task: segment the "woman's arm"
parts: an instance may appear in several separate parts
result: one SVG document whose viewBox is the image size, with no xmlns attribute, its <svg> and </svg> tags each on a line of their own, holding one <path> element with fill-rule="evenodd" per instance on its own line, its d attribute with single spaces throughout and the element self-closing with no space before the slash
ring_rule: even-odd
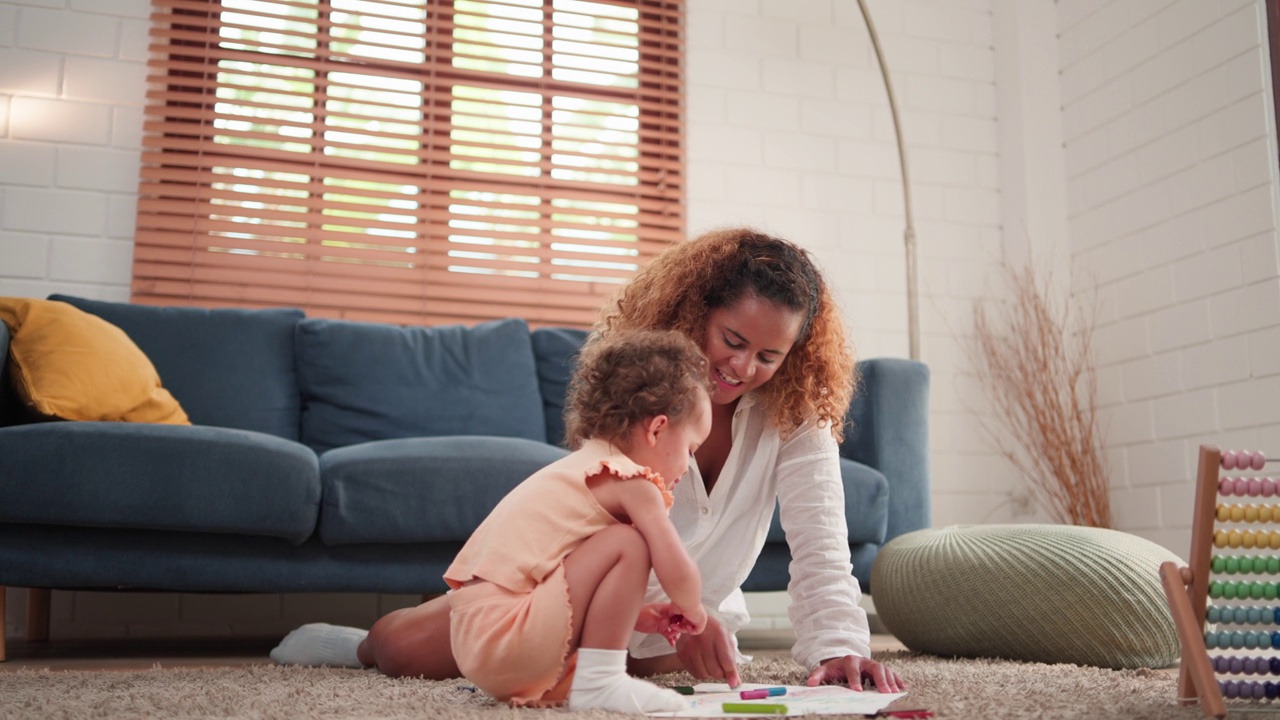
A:
<svg viewBox="0 0 1280 720">
<path fill-rule="evenodd" d="M 826 660 L 850 655 L 870 657 L 870 631 L 865 612 L 859 605 L 861 594 L 856 578 L 852 576 L 843 482 L 840 475 L 837 444 L 827 429 L 810 425 L 798 431 L 780 447 L 776 469 L 781 521 L 792 556 L 788 589 L 791 601 L 789 615 L 797 637 L 792 656 L 806 668 L 813 669 Z"/>
<path fill-rule="evenodd" d="M 811 671 L 807 685 L 844 682 L 854 689 L 861 689 L 865 681 L 871 681 L 880 692 L 901 692 L 906 686 L 894 671 L 871 659 L 869 627 L 864 610 L 859 605 L 861 594 L 856 578 L 852 577 L 843 487 L 835 441 L 825 429 L 808 427 L 782 444 L 777 465 L 780 518 L 792 553 L 789 615 L 797 636 L 792 656 Z"/>
</svg>

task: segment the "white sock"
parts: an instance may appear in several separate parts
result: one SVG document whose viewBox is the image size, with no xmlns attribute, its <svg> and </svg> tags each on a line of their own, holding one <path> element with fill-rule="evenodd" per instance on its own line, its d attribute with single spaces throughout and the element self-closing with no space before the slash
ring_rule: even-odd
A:
<svg viewBox="0 0 1280 720">
<path fill-rule="evenodd" d="M 626 650 L 615 650 L 579 648 L 577 664 L 569 696 L 569 710 L 574 711 L 596 708 L 631 713 L 645 713 L 683 710 L 689 706 L 689 702 L 676 692 L 627 675 L 626 670 Z"/>
<path fill-rule="evenodd" d="M 270 653 L 271 659 L 278 664 L 356 668 L 364 667 L 357 657 L 357 647 L 367 636 L 369 631 L 356 628 L 338 626 L 322 623 L 310 623 L 302 626 L 290 632 Z"/>
</svg>

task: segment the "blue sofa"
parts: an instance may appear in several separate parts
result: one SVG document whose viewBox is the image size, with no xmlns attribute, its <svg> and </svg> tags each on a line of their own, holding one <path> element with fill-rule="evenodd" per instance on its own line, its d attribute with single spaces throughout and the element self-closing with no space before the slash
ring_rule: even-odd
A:
<svg viewBox="0 0 1280 720">
<path fill-rule="evenodd" d="M 500 497 L 533 471 L 563 455 L 563 393 L 584 331 L 564 328 L 531 329 L 520 319 L 428 328 L 310 318 L 297 309 L 254 310 L 143 306 L 52 295 L 118 326 L 145 352 L 194 424 L 189 426 L 32 420 L 15 401 L 7 375 L 0 386 L 0 585 L 9 587 L 277 593 L 327 591 L 434 593 L 446 590 L 441 575 L 461 545 Z M 861 361 L 862 387 L 849 413 L 851 427 L 841 448 L 854 573 L 869 592 L 871 564 L 879 547 L 899 534 L 930 526 L 927 433 L 928 370 L 920 363 L 897 359 Z M 776 515 L 767 545 L 745 587 L 749 590 L 785 590 L 789 555 Z M 0 322 L 0 364 L 8 354 L 9 333 Z"/>
</svg>

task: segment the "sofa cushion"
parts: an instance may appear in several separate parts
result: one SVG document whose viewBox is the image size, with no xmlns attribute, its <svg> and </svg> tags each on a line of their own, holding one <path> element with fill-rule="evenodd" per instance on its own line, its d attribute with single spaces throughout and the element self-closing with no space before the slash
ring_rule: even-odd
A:
<svg viewBox="0 0 1280 720">
<path fill-rule="evenodd" d="M 519 319 L 495 320 L 474 326 L 405 327 L 389 324 L 320 319 L 307 319 L 298 324 L 297 337 L 299 380 L 303 399 L 302 436 L 305 443 L 319 451 L 377 440 L 448 435 L 490 435 L 543 441 L 545 426 L 527 323 Z"/>
<path fill-rule="evenodd" d="M 889 499 L 889 522 L 886 535 L 891 538 L 903 533 L 930 526 L 928 411 L 930 372 L 928 366 L 917 361 L 899 358 L 872 358 L 858 362 L 857 367 L 861 380 L 846 416 L 845 438 L 840 447 L 841 456 L 876 468 L 893 481 L 893 491 Z"/>
<path fill-rule="evenodd" d="M 566 455 L 567 451 L 547 444 L 523 439 L 480 436 L 459 436 L 378 441 L 331 450 L 321 455 L 320 464 L 324 498 L 319 524 L 320 539 L 327 544 L 451 542 L 464 542 L 502 497 L 532 473 Z"/>
<path fill-rule="evenodd" d="M 293 328 L 305 314 L 297 309 L 252 310 L 229 308 L 162 307 L 98 301 L 53 294 L 50 299 L 63 301 L 96 315 L 123 329 L 155 365 L 166 387 L 181 404 L 193 423 L 263 432 L 291 440 L 298 440 L 299 406 L 294 356 Z"/>
<path fill-rule="evenodd" d="M 879 545 L 885 543 L 888 520 L 888 503 L 889 491 L 887 478 L 878 471 L 864 464 L 841 458 L 840 463 L 841 475 L 844 482 L 845 508 L 850 544 L 870 543 Z M 785 543 L 785 534 L 781 526 L 778 509 L 775 505 L 774 513 L 767 537 L 767 543 Z"/>
<path fill-rule="evenodd" d="M 160 377 L 150 360 L 121 329 L 104 320 L 63 302 L 23 298 L 0 298 L 0 321 L 13 332 L 9 352 L 13 362 L 11 377 L 18 397 L 38 414 L 47 417 L 81 421 L 118 421 L 189 424 L 187 416 L 172 395 L 162 386 Z"/>
<path fill-rule="evenodd" d="M 583 329 L 553 327 L 534 330 L 531 335 L 532 344 L 545 418 L 547 443 L 559 446 L 563 444 L 565 428 L 564 415 L 564 404 L 568 384 L 576 363 L 577 356 L 589 333 Z"/>
<path fill-rule="evenodd" d="M 300 444 L 262 433 L 215 427 L 85 422 L 56 422 L 9 427 L 0 432 L 0 458 L 4 458 L 0 486 L 0 524 L 13 523 L 179 531 L 266 536 L 301 543 L 315 531 L 320 495 L 318 460 L 313 452 Z"/>
</svg>

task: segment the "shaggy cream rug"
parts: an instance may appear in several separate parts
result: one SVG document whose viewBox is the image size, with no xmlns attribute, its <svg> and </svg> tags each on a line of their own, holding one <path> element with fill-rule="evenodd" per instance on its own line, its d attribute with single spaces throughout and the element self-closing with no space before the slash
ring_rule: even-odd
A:
<svg viewBox="0 0 1280 720">
<path fill-rule="evenodd" d="M 109 672 L 25 670 L 0 672 L 0 718 L 346 718 L 478 720 L 601 720 L 629 717 L 601 711 L 574 713 L 562 710 L 516 710 L 497 703 L 462 680 L 438 682 L 387 678 L 374 671 L 338 670 L 263 665 L 225 668 L 168 668 L 157 666 L 148 671 Z M 993 660 L 957 660 L 900 652 L 880 655 L 910 684 L 909 695 L 898 706 L 928 708 L 939 718 L 995 720 L 1038 718 L 1061 720 L 1120 718 L 1132 720 L 1199 719 L 1199 708 L 1179 706 L 1175 699 L 1175 675 L 1169 671 L 1116 671 L 1068 665 L 1046 665 Z M 775 658 L 754 661 L 741 669 L 744 682 L 802 685 L 804 676 L 791 660 Z M 663 685 L 694 684 L 688 675 L 672 674 L 655 679 Z"/>
</svg>

